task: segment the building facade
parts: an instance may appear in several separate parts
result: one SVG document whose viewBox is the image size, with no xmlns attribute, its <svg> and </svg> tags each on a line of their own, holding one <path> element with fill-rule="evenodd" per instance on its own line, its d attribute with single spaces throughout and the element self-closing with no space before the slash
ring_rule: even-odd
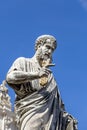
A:
<svg viewBox="0 0 87 130">
<path fill-rule="evenodd" d="M 4 80 L 0 86 L 0 130 L 17 130 L 17 129 L 15 121 L 15 115 L 13 111 L 12 113 L 12 106 L 10 100 L 10 96 L 8 94 L 8 90 L 6 86 L 6 82 Z"/>
</svg>

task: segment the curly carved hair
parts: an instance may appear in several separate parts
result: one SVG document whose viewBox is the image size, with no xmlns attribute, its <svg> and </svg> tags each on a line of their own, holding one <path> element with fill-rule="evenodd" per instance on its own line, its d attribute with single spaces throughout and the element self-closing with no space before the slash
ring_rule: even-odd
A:
<svg viewBox="0 0 87 130">
<path fill-rule="evenodd" d="M 54 50 L 55 50 L 57 46 L 57 42 L 54 36 L 50 35 L 42 35 L 38 37 L 35 42 L 35 50 L 37 50 L 39 46 L 41 46 L 47 43 L 52 45 L 53 49 Z"/>
</svg>

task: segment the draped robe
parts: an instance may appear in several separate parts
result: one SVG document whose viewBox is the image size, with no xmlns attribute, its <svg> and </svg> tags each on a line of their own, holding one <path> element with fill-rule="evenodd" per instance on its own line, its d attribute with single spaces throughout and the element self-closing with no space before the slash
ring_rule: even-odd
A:
<svg viewBox="0 0 87 130">
<path fill-rule="evenodd" d="M 47 83 L 43 86 L 40 85 L 39 80 L 41 79 L 37 79 L 31 80 L 21 84 L 10 84 L 8 83 L 14 90 L 17 96 L 15 103 L 15 109 L 16 119 L 18 127 L 18 130 L 77 130 L 76 121 L 72 116 L 65 111 L 64 105 L 60 96 L 60 94 L 55 80 L 52 73 L 50 73 L 48 77 L 48 79 Z M 39 68 L 38 67 L 36 63 L 31 59 L 20 57 L 22 58 L 18 58 L 13 64 L 8 73 L 9 73 L 14 70 L 15 71 L 17 70 L 27 72 L 33 72 L 38 71 Z"/>
</svg>

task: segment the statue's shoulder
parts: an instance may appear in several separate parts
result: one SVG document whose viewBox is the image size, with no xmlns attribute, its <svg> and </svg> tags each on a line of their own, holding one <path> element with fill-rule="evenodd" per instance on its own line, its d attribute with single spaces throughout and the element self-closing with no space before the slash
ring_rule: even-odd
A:
<svg viewBox="0 0 87 130">
<path fill-rule="evenodd" d="M 16 58 L 14 62 L 21 61 L 23 61 L 27 58 L 23 57 L 19 57 L 17 58 Z"/>
<path fill-rule="evenodd" d="M 14 63 L 22 63 L 20 62 L 24 63 L 22 62 L 27 62 L 31 61 L 31 58 L 19 57 L 16 59 L 15 59 Z"/>
<path fill-rule="evenodd" d="M 10 69 L 8 70 L 10 71 L 15 69 L 20 70 L 24 70 L 25 67 L 26 69 L 28 63 L 29 64 L 30 63 L 30 59 L 28 58 L 23 57 L 19 57 L 17 58 L 16 58 L 14 62 L 12 64 Z"/>
</svg>

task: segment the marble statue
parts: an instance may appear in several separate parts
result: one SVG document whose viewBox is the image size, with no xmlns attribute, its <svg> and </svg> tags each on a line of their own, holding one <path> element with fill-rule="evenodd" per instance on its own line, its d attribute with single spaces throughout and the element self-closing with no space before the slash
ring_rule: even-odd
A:
<svg viewBox="0 0 87 130">
<path fill-rule="evenodd" d="M 15 60 L 8 72 L 6 76 L 6 81 L 11 88 L 13 88 L 16 94 L 15 107 L 16 120 L 18 128 L 18 130 L 77 130 L 77 121 L 68 113 L 66 111 L 59 92 L 58 87 L 51 70 L 50 67 L 55 65 L 52 62 L 52 54 L 56 48 L 57 46 L 57 42 L 54 36 L 50 35 L 41 35 L 36 39 L 35 44 L 35 48 L 36 52 L 34 56 L 31 58 L 20 57 Z"/>
</svg>

